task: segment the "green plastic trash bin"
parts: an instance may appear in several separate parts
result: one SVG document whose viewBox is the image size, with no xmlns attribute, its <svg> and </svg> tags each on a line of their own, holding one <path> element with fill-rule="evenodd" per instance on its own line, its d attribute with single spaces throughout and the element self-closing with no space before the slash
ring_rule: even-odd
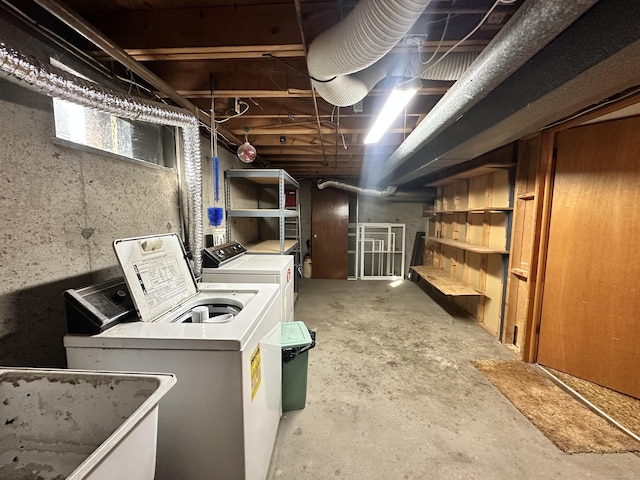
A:
<svg viewBox="0 0 640 480">
<path fill-rule="evenodd" d="M 308 351 L 315 346 L 315 332 L 310 331 L 302 321 L 281 323 L 282 367 L 282 408 L 283 412 L 305 408 L 306 402 L 308 359 Z"/>
</svg>

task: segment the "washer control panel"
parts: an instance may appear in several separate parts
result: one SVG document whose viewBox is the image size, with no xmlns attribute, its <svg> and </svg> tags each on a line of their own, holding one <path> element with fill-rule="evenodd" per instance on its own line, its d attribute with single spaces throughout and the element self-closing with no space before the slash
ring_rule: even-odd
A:
<svg viewBox="0 0 640 480">
<path fill-rule="evenodd" d="M 233 241 L 215 246 L 205 248 L 202 253 L 203 267 L 206 268 L 217 268 L 229 262 L 235 258 L 246 253 L 246 248 L 237 241 Z"/>
</svg>

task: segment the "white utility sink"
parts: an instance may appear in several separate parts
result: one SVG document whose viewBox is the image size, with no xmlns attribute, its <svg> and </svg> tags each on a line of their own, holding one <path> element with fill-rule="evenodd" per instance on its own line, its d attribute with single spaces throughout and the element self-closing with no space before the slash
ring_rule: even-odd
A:
<svg viewBox="0 0 640 480">
<path fill-rule="evenodd" d="M 161 398 L 177 381 L 171 374 L 133 374 L 53 369 L 0 368 L 0 477 L 4 480 L 74 480 L 153 479 L 155 474 L 158 403 Z"/>
</svg>

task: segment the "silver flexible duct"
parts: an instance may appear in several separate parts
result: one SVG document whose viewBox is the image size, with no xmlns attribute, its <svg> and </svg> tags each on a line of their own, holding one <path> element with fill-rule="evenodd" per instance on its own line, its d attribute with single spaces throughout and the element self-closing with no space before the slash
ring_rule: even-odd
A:
<svg viewBox="0 0 640 480">
<path fill-rule="evenodd" d="M 384 164 L 379 172 L 379 178 L 384 179 L 425 145 L 491 92 L 590 8 L 599 0 L 577 0 L 570 2 L 559 2 L 555 0 L 527 0 L 481 53 L 473 64 L 449 90 Z"/>
<path fill-rule="evenodd" d="M 387 63 L 377 66 L 373 65 L 383 58 L 406 34 L 424 11 L 430 0 L 361 0 L 343 21 L 318 36 L 310 45 L 307 57 L 308 72 L 313 78 L 321 81 L 313 81 L 313 85 L 323 99 L 336 106 L 350 106 L 363 99 L 374 85 L 383 78 L 389 68 Z"/>
<path fill-rule="evenodd" d="M 187 219 L 189 238 L 189 247 L 193 257 L 196 277 L 200 275 L 202 263 L 201 255 L 203 234 L 202 217 L 202 186 L 199 133 L 199 125 L 197 119 L 189 112 L 183 109 L 153 102 L 104 88 L 96 84 L 64 72 L 10 47 L 0 41 L 0 71 L 7 79 L 44 95 L 70 101 L 85 107 L 121 117 L 150 123 L 180 127 L 183 135 L 185 172 L 185 179 L 187 187 Z"/>
<path fill-rule="evenodd" d="M 317 188 L 321 190 L 326 188 L 331 187 L 337 188 L 353 192 L 359 194 L 368 196 L 379 197 L 387 197 L 391 195 L 396 191 L 397 187 L 395 186 L 389 186 L 382 190 L 368 189 L 336 181 L 326 181 L 322 182 L 317 182 Z"/>
</svg>

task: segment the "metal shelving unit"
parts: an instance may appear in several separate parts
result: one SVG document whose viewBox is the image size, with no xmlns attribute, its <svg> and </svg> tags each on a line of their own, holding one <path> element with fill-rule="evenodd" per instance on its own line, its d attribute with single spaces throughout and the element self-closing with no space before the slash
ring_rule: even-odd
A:
<svg viewBox="0 0 640 480">
<path fill-rule="evenodd" d="M 234 239 L 233 230 L 233 218 L 277 219 L 278 225 L 278 238 L 259 238 L 255 241 L 244 245 L 249 253 L 256 254 L 269 254 L 294 255 L 294 263 L 297 273 L 301 275 L 302 262 L 300 240 L 300 213 L 298 189 L 300 184 L 283 169 L 232 169 L 226 171 L 227 187 L 225 194 L 226 212 L 228 220 L 226 226 L 228 239 Z M 232 191 L 237 182 L 251 183 L 256 189 L 256 208 L 235 208 L 232 199 Z M 277 190 L 276 205 L 263 205 L 261 198 L 261 190 Z M 293 207 L 286 205 L 286 189 L 294 189 L 296 193 L 296 201 Z"/>
</svg>

